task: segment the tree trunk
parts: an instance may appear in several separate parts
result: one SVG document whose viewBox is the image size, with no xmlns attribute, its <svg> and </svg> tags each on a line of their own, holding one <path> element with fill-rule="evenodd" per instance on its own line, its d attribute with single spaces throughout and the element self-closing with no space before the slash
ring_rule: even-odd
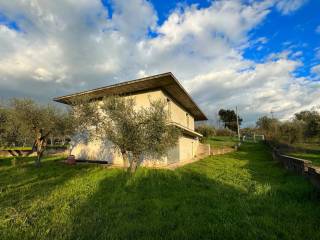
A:
<svg viewBox="0 0 320 240">
<path fill-rule="evenodd" d="M 135 156 L 130 163 L 130 165 L 129 170 L 131 174 L 132 172 L 132 174 L 136 172 L 138 165 L 138 160 Z"/>
<path fill-rule="evenodd" d="M 37 155 L 36 162 L 35 163 L 36 167 L 40 167 L 40 164 L 42 153 L 37 151 Z"/>
</svg>

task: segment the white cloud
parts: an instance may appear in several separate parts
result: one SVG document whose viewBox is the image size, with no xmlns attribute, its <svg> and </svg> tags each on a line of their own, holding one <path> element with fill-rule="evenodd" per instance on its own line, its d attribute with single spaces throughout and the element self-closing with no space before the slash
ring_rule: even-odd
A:
<svg viewBox="0 0 320 240">
<path fill-rule="evenodd" d="M 290 14 L 297 10 L 305 4 L 308 0 L 278 0 L 276 4 L 277 9 L 283 14 L 285 15 Z"/>
<path fill-rule="evenodd" d="M 320 47 L 318 47 L 314 49 L 315 53 L 315 57 L 316 59 L 320 59 Z"/>
<path fill-rule="evenodd" d="M 297 60 L 290 60 L 290 54 L 300 56 L 298 52 L 286 51 L 272 54 L 261 64 L 243 58 L 244 49 L 255 44 L 263 45 L 269 40 L 265 37 L 254 40 L 249 39 L 249 32 L 263 21 L 270 11 L 273 1 L 254 2 L 250 4 L 244 4 L 239 1 L 215 1 L 207 8 L 200 9 L 194 6 L 179 8 L 172 12 L 163 24 L 157 26 L 157 15 L 150 2 L 143 0 L 126 1 L 122 0 L 112 0 L 114 11 L 111 17 L 99 0 L 63 1 L 0 1 L 0 7 L 10 19 L 18 19 L 18 24 L 22 30 L 20 33 L 0 24 L 0 96 L 30 96 L 43 100 L 50 101 L 52 97 L 144 76 L 169 71 L 173 72 L 194 97 L 211 119 L 220 107 L 234 107 L 238 105 L 246 122 L 253 122 L 257 116 L 268 113 L 272 108 L 280 117 L 285 117 L 305 106 L 319 104 L 317 86 L 309 83 L 307 79 L 294 77 L 293 72 L 302 64 Z M 151 28 L 156 33 L 156 37 L 149 37 L 148 32 Z"/>
<path fill-rule="evenodd" d="M 320 78 L 320 64 L 318 65 L 316 65 L 311 68 L 311 72 L 315 74 Z"/>
</svg>

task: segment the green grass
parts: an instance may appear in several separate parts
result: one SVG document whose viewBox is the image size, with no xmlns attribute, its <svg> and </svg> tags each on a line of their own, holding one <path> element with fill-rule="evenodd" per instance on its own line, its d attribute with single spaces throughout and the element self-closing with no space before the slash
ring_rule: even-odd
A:
<svg viewBox="0 0 320 240">
<path fill-rule="evenodd" d="M 60 158 L 46 158 L 41 168 L 37 170 L 33 165 L 32 158 L 27 158 L 19 164 L 11 166 L 12 158 L 0 159 L 0 239 L 320 239 L 319 223 L 320 217 L 319 195 L 307 180 L 284 170 L 272 158 L 265 145 L 245 143 L 238 152 L 208 158 L 173 171 L 163 170 L 139 169 L 134 177 L 130 177 L 121 169 L 109 169 L 93 165 L 67 166 L 57 161 Z"/>
<path fill-rule="evenodd" d="M 237 137 L 223 136 L 213 136 L 215 137 L 211 137 L 204 140 L 204 142 L 211 145 L 212 147 L 217 148 L 229 147 L 233 147 L 238 141 Z"/>
<path fill-rule="evenodd" d="M 28 146 L 30 147 L 0 147 L 0 150 L 32 150 L 32 147 Z M 46 148 L 49 149 L 54 149 L 59 148 L 68 149 L 69 146 L 67 145 L 56 145 L 50 146 L 52 145 L 47 145 Z"/>
<path fill-rule="evenodd" d="M 306 160 L 310 160 L 314 166 L 316 166 L 320 167 L 320 153 L 306 153 L 296 152 L 292 152 L 294 153 L 289 153 L 289 155 L 294 157 L 301 158 Z"/>
<path fill-rule="evenodd" d="M 318 143 L 296 143 L 294 144 L 293 145 L 293 146 L 299 148 L 309 150 L 313 150 L 320 151 L 320 144 Z"/>
<path fill-rule="evenodd" d="M 0 150 L 32 150 L 32 147 L 0 147 Z"/>
</svg>

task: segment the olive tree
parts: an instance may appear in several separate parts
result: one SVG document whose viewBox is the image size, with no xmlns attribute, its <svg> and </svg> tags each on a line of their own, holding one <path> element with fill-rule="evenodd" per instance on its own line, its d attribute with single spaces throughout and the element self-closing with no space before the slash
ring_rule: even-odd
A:
<svg viewBox="0 0 320 240">
<path fill-rule="evenodd" d="M 288 143 L 292 144 L 297 142 L 301 142 L 303 140 L 304 134 L 305 123 L 303 121 L 297 120 L 296 119 L 292 121 L 288 121 L 281 123 L 280 128 L 281 137 L 286 139 L 288 142 Z"/>
<path fill-rule="evenodd" d="M 177 128 L 168 124 L 167 118 L 168 119 L 166 106 L 166 102 L 160 100 L 156 101 L 150 101 L 150 107 L 137 107 L 133 98 L 116 96 L 104 98 L 100 107 L 100 111 L 102 119 L 98 127 L 101 137 L 111 141 L 114 145 L 121 153 L 124 160 L 129 162 L 129 171 L 133 174 L 145 158 L 160 158 L 165 155 L 167 151 L 177 143 L 179 132 Z"/>
<path fill-rule="evenodd" d="M 77 144 L 85 139 L 88 141 L 91 139 L 98 137 L 98 126 L 100 126 L 100 115 L 97 107 L 94 102 L 90 101 L 90 98 L 86 96 L 82 96 L 74 99 L 70 102 L 71 106 L 72 106 L 67 113 L 65 118 L 66 124 L 65 123 L 67 133 L 72 134 L 72 140 L 70 143 L 70 155 L 72 150 Z"/>
</svg>

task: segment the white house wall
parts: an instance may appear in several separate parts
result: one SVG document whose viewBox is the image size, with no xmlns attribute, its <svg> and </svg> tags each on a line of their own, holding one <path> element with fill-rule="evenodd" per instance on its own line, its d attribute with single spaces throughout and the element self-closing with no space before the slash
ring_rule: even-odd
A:
<svg viewBox="0 0 320 240">
<path fill-rule="evenodd" d="M 113 148 L 111 143 L 107 141 L 104 142 L 97 140 L 87 142 L 85 139 L 77 139 L 77 143 L 72 150 L 72 154 L 75 155 L 76 159 L 95 160 L 104 160 L 116 165 L 126 166 L 129 164 L 124 162 L 120 153 Z M 192 159 L 195 155 L 199 142 L 198 140 L 191 137 L 181 136 L 176 146 L 169 150 L 167 156 L 160 159 L 145 160 L 143 164 L 147 166 L 154 165 L 164 165 L 181 161 Z M 168 103 L 168 110 L 170 114 L 171 121 L 175 122 L 192 130 L 194 130 L 194 118 L 189 114 L 189 127 L 187 123 L 187 112 L 176 103 L 170 99 Z M 150 92 L 139 93 L 128 96 L 134 98 L 136 103 L 136 107 L 150 107 L 150 101 L 159 99 L 167 101 L 168 97 L 160 90 L 148 91 Z"/>
</svg>

